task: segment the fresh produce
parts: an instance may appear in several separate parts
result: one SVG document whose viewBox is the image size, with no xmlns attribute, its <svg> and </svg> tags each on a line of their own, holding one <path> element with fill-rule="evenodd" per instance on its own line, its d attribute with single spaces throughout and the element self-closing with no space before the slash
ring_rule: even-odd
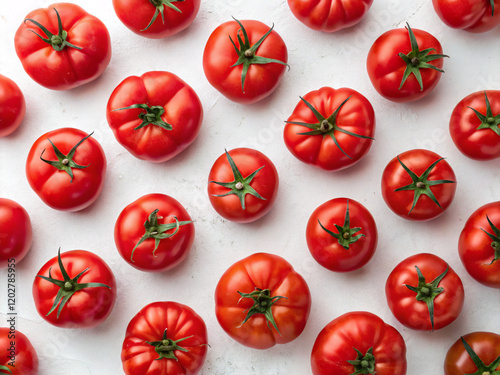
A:
<svg viewBox="0 0 500 375">
<path fill-rule="evenodd" d="M 21 331 L 7 327 L 0 327 L 0 350 L 2 354 L 0 357 L 0 374 L 17 375 L 38 375 L 39 367 L 39 360 L 35 349 L 28 338 Z"/>
<path fill-rule="evenodd" d="M 13 133 L 20 125 L 24 118 L 26 110 L 25 98 L 21 90 L 17 84 L 9 78 L 0 74 L 0 137 L 4 137 Z"/>
<path fill-rule="evenodd" d="M 16 202 L 12 200 L 4 198 L 0 198 L 0 269 L 8 268 L 8 264 L 16 264 L 24 258 L 30 249 L 32 242 L 32 227 L 30 217 L 27 211 L 20 205 Z"/>
<path fill-rule="evenodd" d="M 432 2 L 435 10 L 440 19 L 447 25 L 455 29 L 461 29 L 473 33 L 481 33 L 489 31 L 495 28 L 500 22 L 500 0 L 434 0 Z"/>
</svg>

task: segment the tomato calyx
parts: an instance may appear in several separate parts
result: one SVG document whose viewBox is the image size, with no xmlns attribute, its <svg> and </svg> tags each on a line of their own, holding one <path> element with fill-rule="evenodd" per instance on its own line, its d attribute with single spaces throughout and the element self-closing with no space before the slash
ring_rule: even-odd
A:
<svg viewBox="0 0 500 375">
<path fill-rule="evenodd" d="M 240 326 L 247 322 L 253 315 L 258 314 L 263 314 L 266 318 L 267 323 L 269 328 L 271 329 L 270 323 L 275 328 L 277 332 L 281 335 L 275 321 L 271 308 L 275 303 L 281 299 L 288 297 L 280 296 L 275 296 L 271 297 L 271 293 L 269 289 L 265 289 L 255 288 L 254 292 L 248 293 L 243 293 L 238 291 L 241 297 L 240 300 L 244 298 L 250 298 L 254 300 L 254 303 L 252 307 L 244 311 L 248 313 Z"/>
<path fill-rule="evenodd" d="M 449 269 L 449 266 L 447 266 L 444 272 L 437 277 L 431 282 L 427 283 L 423 275 L 418 266 L 415 266 L 418 277 L 418 284 L 416 287 L 405 284 L 406 287 L 412 291 L 417 293 L 416 298 L 417 301 L 421 301 L 426 303 L 428 308 L 431 323 L 432 331 L 434 331 L 434 300 L 436 296 L 443 292 L 444 288 L 438 286 L 441 281 L 446 275 Z"/>
<path fill-rule="evenodd" d="M 475 372 L 466 375 L 500 375 L 500 370 L 496 370 L 500 363 L 500 355 L 493 361 L 488 365 L 484 364 L 484 363 L 479 357 L 465 340 L 462 336 L 461 340 L 467 352 L 472 360 L 476 366 L 478 370 Z"/>
<path fill-rule="evenodd" d="M 186 0 L 149 0 L 152 5 L 156 7 L 155 13 L 149 23 L 145 28 L 140 30 L 140 31 L 144 31 L 151 27 L 152 25 L 156 20 L 159 14 L 161 15 L 162 23 L 165 24 L 164 13 L 165 6 L 166 7 L 170 8 L 177 12 L 182 13 L 182 11 L 172 3 L 177 2 L 183 2 Z"/>
<path fill-rule="evenodd" d="M 488 265 L 492 264 L 496 261 L 500 259 L 500 229 L 495 226 L 491 221 L 487 215 L 486 216 L 487 220 L 493 233 L 493 235 L 482 228 L 479 228 L 488 235 L 492 241 L 491 245 L 494 250 L 494 258 Z"/>
<path fill-rule="evenodd" d="M 146 104 L 136 104 L 125 107 L 112 110 L 114 111 L 130 109 L 142 109 L 146 112 L 141 112 L 138 116 L 142 121 L 142 123 L 133 129 L 136 130 L 140 129 L 149 125 L 155 125 L 169 131 L 173 129 L 172 125 L 164 121 L 162 118 L 166 110 L 161 106 L 151 106 L 151 107 Z"/>
<path fill-rule="evenodd" d="M 355 371 L 349 375 L 360 375 L 375 374 L 375 357 L 373 354 L 373 346 L 367 350 L 365 355 L 357 349 L 353 348 L 356 352 L 357 356 L 355 360 L 347 360 L 347 362 L 353 365 L 355 369 Z"/>
<path fill-rule="evenodd" d="M 154 360 L 168 359 L 172 359 L 178 362 L 178 359 L 174 353 L 175 350 L 179 350 L 183 352 L 189 352 L 189 350 L 182 347 L 177 344 L 194 336 L 190 336 L 176 340 L 175 341 L 171 339 L 167 338 L 167 329 L 165 329 L 161 340 L 152 342 L 146 341 L 146 343 L 155 347 L 155 351 L 160 356 Z"/>
<path fill-rule="evenodd" d="M 6 366 L 0 365 L 0 371 L 6 371 L 10 374 L 12 374 L 12 371 Z"/>
<path fill-rule="evenodd" d="M 491 16 L 494 17 L 494 9 L 495 3 L 494 5 L 494 0 L 490 0 L 490 2 L 492 10 Z"/>
<path fill-rule="evenodd" d="M 469 107 L 472 111 L 473 110 L 481 122 L 480 126 L 476 128 L 477 130 L 484 129 L 490 129 L 496 134 L 500 137 L 500 114 L 494 116 L 492 112 L 489 100 L 485 90 L 484 95 L 485 95 L 486 109 L 486 115 L 481 114 L 480 112 L 473 108 Z"/>
</svg>

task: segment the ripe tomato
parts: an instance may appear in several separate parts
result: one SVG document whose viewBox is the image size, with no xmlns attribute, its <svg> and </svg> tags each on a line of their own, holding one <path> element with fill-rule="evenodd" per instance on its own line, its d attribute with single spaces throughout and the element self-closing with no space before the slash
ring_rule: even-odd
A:
<svg viewBox="0 0 500 375">
<path fill-rule="evenodd" d="M 403 338 L 397 330 L 372 313 L 355 311 L 347 313 L 338 317 L 325 326 L 316 339 L 311 354 L 312 375 L 341 375 L 364 374 L 391 375 L 405 375 L 407 366 L 406 359 L 406 346 Z"/>
<path fill-rule="evenodd" d="M 11 262 L 13 258 L 16 264 L 24 258 L 30 249 L 32 241 L 32 230 L 31 221 L 28 212 L 20 205 L 14 201 L 4 198 L 0 198 L 0 269 L 6 269 Z"/>
<path fill-rule="evenodd" d="M 244 223 L 255 221 L 269 212 L 273 205 L 278 191 L 279 180 L 276 168 L 270 159 L 259 151 L 247 148 L 237 148 L 223 154 L 214 163 L 209 174 L 208 193 L 211 204 L 218 213 L 227 220 Z"/>
<path fill-rule="evenodd" d="M 329 171 L 340 170 L 356 164 L 370 150 L 375 130 L 375 117 L 373 109 L 369 101 L 357 91 L 347 88 L 334 89 L 329 87 L 324 87 L 318 90 L 307 93 L 296 106 L 292 114 L 288 119 L 284 131 L 284 138 L 286 146 L 293 155 L 301 161 Z"/>
<path fill-rule="evenodd" d="M 338 272 L 345 272 L 355 270 L 365 265 L 372 257 L 376 249 L 378 238 L 378 234 L 375 220 L 368 210 L 361 204 L 353 199 L 337 198 L 328 201 L 319 206 L 311 215 L 307 224 L 306 237 L 308 248 L 315 260 L 324 267 L 330 270 Z"/>
<path fill-rule="evenodd" d="M 297 19 L 312 29 L 327 32 L 333 32 L 350 27 L 360 22 L 373 3 L 373 0 L 349 0 L 345 1 L 331 0 L 288 0 L 288 4 L 292 12 Z"/>
<path fill-rule="evenodd" d="M 458 250 L 461 261 L 468 272 L 475 280 L 487 286 L 500 289 L 500 201 L 496 201 L 482 206 L 473 213 L 467 221 L 460 235 L 458 246 Z"/>
<path fill-rule="evenodd" d="M 392 159 L 383 171 L 382 180 L 382 197 L 392 211 L 405 219 L 423 221 L 435 218 L 442 214 L 452 202 L 456 191 L 456 177 L 450 165 L 437 154 L 431 151 L 422 149 L 415 149 L 403 153 Z"/>
<path fill-rule="evenodd" d="M 97 18 L 89 14 L 83 9 L 77 5 L 69 3 L 55 3 L 46 8 L 37 9 L 29 13 L 18 29 L 15 36 L 15 46 L 16 52 L 27 74 L 40 85 L 53 90 L 67 90 L 88 83 L 101 75 L 111 60 L 111 43 L 109 33 L 105 25 Z"/>
<path fill-rule="evenodd" d="M 16 329 L 11 329 L 4 327 L 0 327 L 0 350 L 2 354 L 0 357 L 0 374 L 19 375 L 37 375 L 39 370 L 39 363 L 37 354 L 35 349 L 28 338 L 23 333 Z"/>
<path fill-rule="evenodd" d="M 276 31 L 259 21 L 249 20 L 240 21 L 234 20 L 222 24 L 213 31 L 208 40 L 204 50 L 203 59 L 203 66 L 205 74 L 210 84 L 225 96 L 233 101 L 247 104 L 259 101 L 271 94 L 276 88 L 286 69 L 288 56 L 286 46 L 283 40 Z"/>
<path fill-rule="evenodd" d="M 26 164 L 26 173 L 29 184 L 38 196 L 51 208 L 63 211 L 79 211 L 91 205 L 99 196 L 103 188 L 106 169 L 106 159 L 103 149 L 95 139 L 81 130 L 73 128 L 61 128 L 49 132 L 38 138 L 30 149 Z"/>
<path fill-rule="evenodd" d="M 464 289 L 460 278 L 455 272 L 444 260 L 437 256 L 429 253 L 421 253 L 406 258 L 395 267 L 387 279 L 385 288 L 388 305 L 393 314 L 403 325 L 416 330 L 437 330 L 448 325 L 456 319 L 462 310 L 464 299 Z"/>
<path fill-rule="evenodd" d="M 82 250 L 73 250 L 60 254 L 60 249 L 58 256 L 51 259 L 40 269 L 34 281 L 32 290 L 36 308 L 41 317 L 54 326 L 68 328 L 88 328 L 97 326 L 105 320 L 111 312 L 116 299 L 116 284 L 114 275 L 108 265 L 98 256 L 88 251 Z"/>
<path fill-rule="evenodd" d="M 194 239 L 195 233 L 194 225 L 188 213 L 178 201 L 168 195 L 160 194 L 149 194 L 141 197 L 124 208 L 116 221 L 114 235 L 115 243 L 120 254 L 127 263 L 142 271 L 157 272 L 168 270 L 176 266 L 184 260 L 189 252 Z"/>
<path fill-rule="evenodd" d="M 232 338 L 241 344 L 255 349 L 267 349 L 277 344 L 285 344 L 294 340 L 301 334 L 305 327 L 311 307 L 311 295 L 306 282 L 293 268 L 288 262 L 279 256 L 265 253 L 256 253 L 235 263 L 227 269 L 218 282 L 215 293 L 216 317 L 223 330 Z"/>
<path fill-rule="evenodd" d="M 207 338 L 207 329 L 203 320 L 194 310 L 187 306 L 176 302 L 155 302 L 146 306 L 133 317 L 127 328 L 121 354 L 123 369 L 126 375 L 194 375 L 199 373 L 205 361 L 208 343 Z"/>
<path fill-rule="evenodd" d="M 203 118 L 203 110 L 201 102 L 195 91 L 188 84 L 172 73 L 161 71 L 154 71 L 146 73 L 139 77 L 135 76 L 128 77 L 117 86 L 111 95 L 107 105 L 106 114 L 107 120 L 118 142 L 137 158 L 157 163 L 166 161 L 177 155 L 189 146 L 195 139 L 201 126 Z"/>
<path fill-rule="evenodd" d="M 453 141 L 459 150 L 465 155 L 470 158 L 478 160 L 490 160 L 500 157 L 500 90 L 488 90 L 473 93 L 461 100 L 454 109 L 451 116 L 449 127 L 451 136 Z"/>
<path fill-rule="evenodd" d="M 500 0 L 433 0 L 433 6 L 440 19 L 447 25 L 453 28 L 463 30 L 474 33 L 481 33 L 494 29 L 500 22 Z"/>
<path fill-rule="evenodd" d="M 387 99 L 396 102 L 406 102 L 418 100 L 433 91 L 441 77 L 444 56 L 441 45 L 437 39 L 426 31 L 411 28 L 408 24 L 406 29 L 402 28 L 390 30 L 381 35 L 374 43 L 369 51 L 367 61 L 367 68 L 370 79 L 377 92 Z"/>
<path fill-rule="evenodd" d="M 18 85 L 13 81 L 7 77 L 0 74 L 0 138 L 11 134 L 18 128 L 25 116 L 26 108 L 24 96 Z"/>
<path fill-rule="evenodd" d="M 199 10 L 201 0 L 113 0 L 113 6 L 116 14 L 122 23 L 133 32 L 138 35 L 154 39 L 166 38 L 180 32 L 190 26 L 194 20 Z"/>
</svg>

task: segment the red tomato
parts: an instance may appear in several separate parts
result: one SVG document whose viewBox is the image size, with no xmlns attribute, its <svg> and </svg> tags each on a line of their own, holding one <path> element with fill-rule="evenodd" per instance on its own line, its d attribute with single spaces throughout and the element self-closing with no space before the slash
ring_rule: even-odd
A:
<svg viewBox="0 0 500 375">
<path fill-rule="evenodd" d="M 488 90 L 473 93 L 461 100 L 454 109 L 451 116 L 449 127 L 451 136 L 453 141 L 459 150 L 465 155 L 470 158 L 478 160 L 490 160 L 500 157 L 500 90 Z"/>
<path fill-rule="evenodd" d="M 26 109 L 24 96 L 18 85 L 10 79 L 0 74 L 0 138 L 11 134 L 18 128 L 24 118 Z"/>
<path fill-rule="evenodd" d="M 329 171 L 340 170 L 351 166 L 360 161 L 363 156 L 367 154 L 371 146 L 375 130 L 375 117 L 373 109 L 369 101 L 357 91 L 347 88 L 334 89 L 329 87 L 324 87 L 318 90 L 307 93 L 296 106 L 292 114 L 288 119 L 284 131 L 284 138 L 286 146 L 293 155 L 301 161 Z"/>
<path fill-rule="evenodd" d="M 99 196 L 103 188 L 106 169 L 106 158 L 103 150 L 99 143 L 89 134 L 74 128 L 61 128 L 46 133 L 36 140 L 29 152 L 26 164 L 26 173 L 29 184 L 38 196 L 51 208 L 63 211 L 79 211 L 91 205 Z"/>
<path fill-rule="evenodd" d="M 364 374 L 391 375 L 405 375 L 407 366 L 406 361 L 406 346 L 403 338 L 396 329 L 386 323 L 376 315 L 368 312 L 349 312 L 338 317 L 325 326 L 316 339 L 311 354 L 312 375 L 341 375 Z"/>
<path fill-rule="evenodd" d="M 395 267 L 387 279 L 385 288 L 388 305 L 393 314 L 403 325 L 416 330 L 438 330 L 448 325 L 456 319 L 462 310 L 464 299 L 464 289 L 460 278 L 450 266 L 442 259 L 435 255 L 428 253 L 421 253 L 406 258 Z"/>
<path fill-rule="evenodd" d="M 202 318 L 188 306 L 175 302 L 155 302 L 146 306 L 133 317 L 127 328 L 121 354 L 123 369 L 126 375 L 194 375 L 199 373 L 205 361 L 208 343 L 207 338 L 207 328 Z"/>
<path fill-rule="evenodd" d="M 288 56 L 285 43 L 276 31 L 259 21 L 249 20 L 240 21 L 234 20 L 222 24 L 213 31 L 206 44 L 203 56 L 203 66 L 205 74 L 210 84 L 225 96 L 233 101 L 247 104 L 259 101 L 270 95 L 276 88 L 286 69 Z"/>
<path fill-rule="evenodd" d="M 49 260 L 39 271 L 34 281 L 32 290 L 36 308 L 41 317 L 54 326 L 68 328 L 87 328 L 94 327 L 106 320 L 113 308 L 116 298 L 116 284 L 114 275 L 108 265 L 98 256 L 88 251 L 82 250 L 71 250 Z"/>
<path fill-rule="evenodd" d="M 431 151 L 422 149 L 416 149 L 402 153 L 388 163 L 382 175 L 382 197 L 392 211 L 405 219 L 423 221 L 435 218 L 442 214 L 452 202 L 456 191 L 456 177 L 450 165 L 437 154 Z"/>
<path fill-rule="evenodd" d="M 133 32 L 138 35 L 154 39 L 166 38 L 180 32 L 190 26 L 194 20 L 199 10 L 200 4 L 200 0 L 113 0 L 113 6 L 116 14 L 122 23 Z"/>
<path fill-rule="evenodd" d="M 279 183 L 278 173 L 272 161 L 259 151 L 247 148 L 237 148 L 223 154 L 214 163 L 209 174 L 208 193 L 210 201 L 217 213 L 228 220 L 244 223 L 255 221 L 269 212 L 273 205 L 278 191 Z"/>
<path fill-rule="evenodd" d="M 413 31 L 408 24 L 407 28 L 402 28 L 390 30 L 381 35 L 374 43 L 369 51 L 367 61 L 367 68 L 370 79 L 375 89 L 385 98 L 395 102 L 406 102 L 418 100 L 433 91 L 441 77 L 443 62 L 443 57 L 449 57 L 442 54 L 442 48 L 438 40 L 426 31 L 413 28 Z"/>
<path fill-rule="evenodd" d="M 500 372 L 500 335 L 489 332 L 474 332 L 463 336 L 452 345 L 448 351 L 445 359 L 444 370 L 444 375 L 460 375 L 465 374 L 476 375 L 493 375 Z"/>
<path fill-rule="evenodd" d="M 360 22 L 373 3 L 373 0 L 349 0 L 345 1 L 333 0 L 288 0 L 288 4 L 292 12 L 296 18 L 307 26 L 313 29 L 328 32 L 333 32 L 350 27 Z"/>
<path fill-rule="evenodd" d="M 0 350 L 2 354 L 0 357 L 0 374 L 19 375 L 37 375 L 39 370 L 39 363 L 37 354 L 34 347 L 26 336 L 18 330 L 13 328 L 0 327 Z"/>
<path fill-rule="evenodd" d="M 203 118 L 203 110 L 201 102 L 195 91 L 188 84 L 172 73 L 161 71 L 154 71 L 146 73 L 139 77 L 135 76 L 128 77 L 117 86 L 111 95 L 107 105 L 106 114 L 108 122 L 118 142 L 137 158 L 157 163 L 166 161 L 177 155 L 189 146 L 195 139 L 201 126 Z"/>
<path fill-rule="evenodd" d="M 285 344 L 294 340 L 301 334 L 305 327 L 311 307 L 311 297 L 309 289 L 305 281 L 293 268 L 288 262 L 279 256 L 265 253 L 256 253 L 233 264 L 222 276 L 217 285 L 215 293 L 216 317 L 223 330 L 232 338 L 241 344 L 256 349 L 268 349 L 277 344 Z"/>
<path fill-rule="evenodd" d="M 468 272 L 475 280 L 487 286 L 500 289 L 500 201 L 496 201 L 482 206 L 473 213 L 467 221 L 460 235 L 458 246 L 458 250 L 461 261 Z"/>
<path fill-rule="evenodd" d="M 311 215 L 307 224 L 306 237 L 308 248 L 315 260 L 324 267 L 332 271 L 345 272 L 358 269 L 366 264 L 372 257 L 376 249 L 378 238 L 377 228 L 374 218 L 364 206 L 355 200 L 344 198 L 337 198 L 328 201 L 319 206 Z"/>
<path fill-rule="evenodd" d="M 195 233 L 194 225 L 188 213 L 178 201 L 168 195 L 160 194 L 149 194 L 141 197 L 124 208 L 116 221 L 114 235 L 115 241 L 118 251 L 125 261 L 134 267 L 142 271 L 157 272 L 168 270 L 176 266 L 184 260 L 189 252 L 194 239 Z"/>
<path fill-rule="evenodd" d="M 440 19 L 447 25 L 453 28 L 465 30 L 474 33 L 481 33 L 494 29 L 500 22 L 500 0 L 433 0 L 433 6 Z"/>
<path fill-rule="evenodd" d="M 19 204 L 9 199 L 0 198 L 0 269 L 8 268 L 8 264 L 17 263 L 25 257 L 31 247 L 32 239 L 32 230 L 31 221 L 28 212 Z"/>
</svg>

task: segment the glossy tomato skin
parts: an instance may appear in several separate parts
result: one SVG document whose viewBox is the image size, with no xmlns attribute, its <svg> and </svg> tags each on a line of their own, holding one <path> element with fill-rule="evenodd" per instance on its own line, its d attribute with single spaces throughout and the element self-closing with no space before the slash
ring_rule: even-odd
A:
<svg viewBox="0 0 500 375">
<path fill-rule="evenodd" d="M 32 241 L 32 227 L 30 218 L 28 212 L 20 205 L 16 202 L 12 200 L 4 198 L 0 198 L 0 269 L 8 268 L 8 264 L 17 263 L 21 261 L 26 255 L 30 249 Z"/>
<path fill-rule="evenodd" d="M 277 344 L 285 344 L 294 340 L 301 334 L 305 327 L 311 309 L 311 296 L 306 281 L 293 268 L 286 260 L 276 255 L 265 253 L 256 253 L 235 263 L 227 269 L 218 282 L 215 293 L 216 317 L 223 330 L 232 338 L 241 344 L 251 348 L 260 349 L 268 349 Z M 271 308 L 279 333 L 274 328 L 270 328 L 263 314 L 254 314 L 242 325 L 249 309 L 254 304 L 250 298 L 242 298 L 238 292 L 245 293 L 252 293 L 255 289 L 270 290 L 272 296 L 283 296 Z"/>
<path fill-rule="evenodd" d="M 26 108 L 24 95 L 17 84 L 9 78 L 0 74 L 0 137 L 3 137 L 12 134 L 20 125 L 25 116 Z"/>
<path fill-rule="evenodd" d="M 385 288 L 387 301 L 390 309 L 399 322 L 407 327 L 417 330 L 433 330 L 428 309 L 426 302 L 416 300 L 417 293 L 410 290 L 406 285 L 416 287 L 418 283 L 418 276 L 416 266 L 420 269 L 427 283 L 430 283 L 443 273 L 449 267 L 448 271 L 437 286 L 444 289 L 434 300 L 434 330 L 438 330 L 452 323 L 459 315 L 462 309 L 464 301 L 464 289 L 461 279 L 445 261 L 436 255 L 428 253 L 419 253 L 405 259 L 396 266 L 388 277 Z"/>
<path fill-rule="evenodd" d="M 483 115 L 487 113 L 485 94 L 487 95 L 492 113 L 495 116 L 500 114 L 500 90 L 487 90 L 472 93 L 461 100 L 454 109 L 450 118 L 449 129 L 452 139 L 458 149 L 466 156 L 472 159 L 479 160 L 491 160 L 500 157 L 500 136 L 490 129 L 478 129 L 482 122 L 477 115 L 471 108 L 475 109 Z"/>
<path fill-rule="evenodd" d="M 498 228 L 500 228 L 500 201 L 495 201 L 482 206 L 475 211 L 468 219 L 460 235 L 458 245 L 458 250 L 460 258 L 469 275 L 482 284 L 494 288 L 500 288 L 500 260 L 493 261 L 495 256 L 495 250 L 492 246 L 492 240 L 484 231 L 494 235 L 494 232 L 489 224 L 488 219 Z"/>
<path fill-rule="evenodd" d="M 492 10 L 490 0 L 433 0 L 432 2 L 435 10 L 441 20 L 447 25 L 452 28 L 459 29 L 474 33 L 480 33 L 489 31 L 496 27 L 500 22 L 500 0 L 494 0 L 495 11 L 492 18 Z"/>
<path fill-rule="evenodd" d="M 35 349 L 26 335 L 17 329 L 13 330 L 6 327 L 0 327 L 0 350 L 2 354 L 0 361 L 0 366 L 6 366 L 10 371 L 10 373 L 5 370 L 1 370 L 2 374 L 21 375 L 38 375 L 39 371 L 39 360 Z M 16 365 L 14 366 L 8 364 L 13 362 Z"/>
<path fill-rule="evenodd" d="M 148 27 L 157 8 L 148 0 L 113 0 L 113 6 L 116 14 L 122 23 L 135 34 L 152 39 L 159 39 L 168 37 L 178 33 L 185 29 L 192 24 L 199 10 L 200 4 L 200 0 L 187 0 L 171 2 L 179 11 L 177 11 L 167 6 L 164 6 L 163 16 L 165 21 L 162 23 L 162 17 L 159 13 L 156 19 L 150 27 Z"/>
<path fill-rule="evenodd" d="M 312 375 L 350 375 L 354 373 L 354 366 L 347 361 L 356 359 L 357 355 L 355 348 L 365 355 L 369 348 L 373 348 L 373 354 L 375 358 L 375 375 L 405 375 L 407 367 L 406 358 L 406 346 L 403 338 L 395 328 L 387 324 L 377 316 L 368 312 L 357 311 L 344 314 L 338 317 L 325 326 L 316 339 L 311 354 Z"/>
<path fill-rule="evenodd" d="M 339 30 L 353 26 L 361 21 L 373 3 L 373 0 L 350 0 L 346 1 L 332 0 L 288 0 L 288 4 L 292 12 L 296 18 L 311 29 L 327 32 L 335 32 Z"/>
<path fill-rule="evenodd" d="M 127 328 L 121 354 L 123 369 L 126 375 L 195 375 L 199 373 L 205 361 L 208 346 L 207 329 L 203 320 L 193 309 L 180 303 L 168 301 L 169 302 L 156 302 L 149 304 L 139 311 L 132 319 Z M 145 341 L 153 342 L 161 340 L 166 329 L 167 338 L 175 341 L 188 337 L 188 339 L 181 341 L 178 345 L 188 350 L 188 353 L 177 349 L 173 352 L 178 360 L 164 358 L 160 359 L 154 347 Z"/>
<path fill-rule="evenodd" d="M 187 148 L 195 139 L 200 129 L 203 118 L 203 110 L 201 102 L 195 91 L 185 82 L 174 74 L 164 71 L 152 71 L 139 76 L 131 76 L 122 81 L 113 91 L 107 104 L 106 114 L 107 120 L 118 142 L 137 158 L 156 163 L 164 162 L 173 158 Z M 172 126 L 171 131 L 152 124 L 138 129 L 142 122 L 138 115 L 146 113 L 145 110 L 137 108 L 116 110 L 137 104 L 146 104 L 150 107 L 157 106 L 162 107 L 165 111 L 161 119 Z"/>
<path fill-rule="evenodd" d="M 304 126 L 288 123 L 284 129 L 284 141 L 288 149 L 295 157 L 303 162 L 328 171 L 333 171 L 345 169 L 359 162 L 368 152 L 372 144 L 372 139 L 354 137 L 336 130 L 334 134 L 340 146 L 346 154 L 343 153 L 335 143 L 331 136 L 315 135 L 306 135 L 298 134 L 312 130 Z M 347 88 L 334 89 L 330 87 L 324 87 L 308 93 L 302 97 L 308 102 L 326 118 L 334 113 L 344 100 L 350 97 L 337 114 L 336 123 L 340 128 L 359 135 L 373 138 L 375 131 L 375 115 L 371 103 L 361 94 L 353 89 Z M 319 122 L 314 114 L 301 99 L 287 121 L 299 122 L 313 124 Z"/>
<path fill-rule="evenodd" d="M 335 198 L 324 203 L 317 208 L 311 215 L 307 224 L 306 231 L 306 239 L 309 250 L 316 261 L 324 267 L 332 271 L 339 272 L 346 272 L 358 269 L 365 265 L 371 259 L 375 252 L 378 240 L 378 234 L 376 224 L 374 219 L 370 212 L 361 204 L 353 199 L 341 198 Z M 349 245 L 349 249 L 344 248 L 337 239 L 326 232 L 319 223 L 331 231 L 338 234 L 338 230 L 335 229 L 335 225 L 343 226 L 345 220 L 347 205 L 347 201 L 349 206 L 349 212 L 350 228 L 361 228 L 361 230 L 355 233 L 353 236 L 360 234 L 365 235 L 355 242 Z"/>
<path fill-rule="evenodd" d="M 105 25 L 97 18 L 89 14 L 78 5 L 69 3 L 57 3 L 44 8 L 36 9 L 28 14 L 24 19 L 32 19 L 41 24 L 54 34 L 58 35 L 58 20 L 54 7 L 60 15 L 63 28 L 67 33 L 67 41 L 82 49 L 77 49 L 66 46 L 61 51 L 57 51 L 49 44 L 42 40 L 30 30 L 36 31 L 39 35 L 46 37 L 44 32 L 30 21 L 23 22 L 18 29 L 15 36 L 15 46 L 16 52 L 27 74 L 40 85 L 53 90 L 68 90 L 82 85 L 92 81 L 101 75 L 111 60 L 111 43 L 109 33 Z"/>
<path fill-rule="evenodd" d="M 238 60 L 238 56 L 229 37 L 239 46 L 238 35 L 241 26 L 235 21 L 228 21 L 217 27 L 210 36 L 205 47 L 203 57 L 203 67 L 206 77 L 210 84 L 226 97 L 231 100 L 239 103 L 246 104 L 257 102 L 268 96 L 274 91 L 285 72 L 287 66 L 277 63 L 261 64 L 252 64 L 247 73 L 243 92 L 241 80 L 243 65 L 231 67 Z M 275 59 L 286 63 L 288 58 L 287 48 L 281 37 L 274 29 L 255 52 L 259 56 Z M 246 30 L 251 45 L 255 45 L 271 28 L 259 21 L 251 20 L 240 21 Z"/>
<path fill-rule="evenodd" d="M 91 136 L 78 146 L 73 160 L 80 165 L 89 166 L 83 169 L 73 168 L 74 177 L 72 182 L 68 173 L 42 161 L 40 157 L 43 151 L 43 158 L 52 161 L 58 161 L 57 157 L 48 139 L 50 139 L 63 154 L 67 155 L 75 145 L 89 135 L 81 130 L 73 128 L 60 128 L 44 134 L 35 141 L 29 152 L 26 163 L 26 173 L 29 184 L 38 196 L 50 207 L 57 210 L 70 212 L 82 210 L 96 201 L 103 189 L 106 170 L 106 157 L 100 144 Z"/>
</svg>

